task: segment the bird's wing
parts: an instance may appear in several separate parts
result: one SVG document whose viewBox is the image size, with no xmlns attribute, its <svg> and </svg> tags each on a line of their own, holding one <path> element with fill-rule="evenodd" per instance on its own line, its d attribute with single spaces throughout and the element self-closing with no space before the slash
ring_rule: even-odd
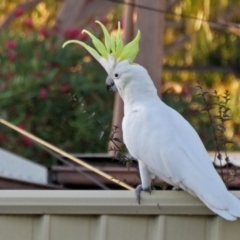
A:
<svg viewBox="0 0 240 240">
<path fill-rule="evenodd" d="M 234 220 L 236 216 L 240 216 L 240 202 L 236 201 L 235 197 L 228 192 L 223 182 L 214 168 L 204 147 L 199 137 L 195 131 L 186 120 L 182 118 L 179 114 L 172 110 L 172 118 L 171 123 L 175 130 L 169 132 L 173 135 L 170 142 L 166 142 L 165 146 L 162 146 L 160 152 L 160 156 L 166 168 L 174 183 L 190 193 L 191 193 L 199 197 L 210 209 L 229 220 Z"/>
<path fill-rule="evenodd" d="M 132 111 L 131 113 L 125 116 L 123 127 L 125 142 L 131 154 L 145 163 L 151 171 L 161 178 L 173 185 L 178 186 L 201 199 L 212 211 L 229 220 L 234 220 L 240 216 L 240 201 L 230 194 L 211 163 L 209 156 L 196 132 L 188 122 L 178 113 L 174 110 L 157 102 L 154 101 L 148 104 L 143 103 L 137 112 Z"/>
<path fill-rule="evenodd" d="M 229 220 L 234 220 L 240 216 L 240 202 L 232 195 L 228 192 L 225 186 L 217 173 L 214 169 L 210 169 L 208 165 L 206 166 L 203 164 L 201 168 L 198 167 L 192 163 L 192 158 L 201 158 L 201 153 L 197 156 L 193 156 L 187 152 L 179 144 L 173 151 L 163 151 L 161 156 L 169 175 L 171 176 L 174 183 L 182 188 L 186 191 L 197 196 L 214 212 Z"/>
</svg>

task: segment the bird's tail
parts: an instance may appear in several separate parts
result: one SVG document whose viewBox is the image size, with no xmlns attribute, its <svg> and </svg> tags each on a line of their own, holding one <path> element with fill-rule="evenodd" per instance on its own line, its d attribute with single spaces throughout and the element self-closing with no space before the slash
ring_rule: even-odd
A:
<svg viewBox="0 0 240 240">
<path fill-rule="evenodd" d="M 225 197 L 227 202 L 226 205 L 227 207 L 223 209 L 221 208 L 217 208 L 216 206 L 212 206 L 207 203 L 204 199 L 202 199 L 205 204 L 214 212 L 222 217 L 227 220 L 233 221 L 240 217 L 240 200 L 229 192 L 227 192 L 227 196 L 224 196 L 224 199 Z"/>
<path fill-rule="evenodd" d="M 231 214 L 236 217 L 240 218 L 240 200 L 236 197 L 230 193 L 229 192 L 230 196 L 231 204 L 229 208 L 229 210 L 230 214 Z"/>
</svg>

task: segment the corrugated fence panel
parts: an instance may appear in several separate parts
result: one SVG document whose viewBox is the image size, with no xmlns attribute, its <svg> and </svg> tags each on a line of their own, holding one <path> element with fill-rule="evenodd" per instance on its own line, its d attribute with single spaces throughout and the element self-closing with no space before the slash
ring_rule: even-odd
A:
<svg viewBox="0 0 240 240">
<path fill-rule="evenodd" d="M 211 222 L 210 231 L 210 238 L 207 239 L 212 240 L 212 239 L 217 240 L 239 240 L 240 238 L 240 219 L 239 219 L 236 221 L 232 222 L 226 221 L 223 219 L 219 217 L 215 217 L 213 221 Z"/>
<path fill-rule="evenodd" d="M 94 232 L 96 228 L 96 217 L 84 216 L 52 216 L 50 219 L 50 225 L 49 236 L 50 236 L 49 240 L 80 240 L 78 239 L 84 240 L 95 239 Z"/>
<path fill-rule="evenodd" d="M 165 218 L 164 227 L 164 234 L 162 239 L 169 240 L 175 239 L 182 240 L 190 239 L 199 240 L 205 240 L 207 235 L 207 231 L 206 227 L 208 222 L 211 217 L 183 216 L 167 216 L 163 218 Z"/>
<path fill-rule="evenodd" d="M 0 240 L 136 240 L 235 240 L 240 240 L 240 220 L 229 222 L 211 213 L 200 201 L 184 192 L 156 192 L 152 195 L 144 195 L 144 203 L 139 206 L 136 202 L 134 193 L 125 191 L 12 191 L 1 191 L 0 200 Z"/>
<path fill-rule="evenodd" d="M 135 239 L 142 240 L 149 239 L 149 234 L 148 229 L 149 231 L 149 225 L 150 217 L 144 216 L 105 216 L 100 220 L 103 221 L 101 230 L 104 237 L 103 239 L 109 240 L 116 239 L 114 240 L 131 239 Z"/>
<path fill-rule="evenodd" d="M 33 226 L 33 221 L 34 217 L 21 216 L 17 216 L 11 215 L 13 216 L 0 216 L 0 239 L 3 240 L 32 240 L 33 238 L 32 234 Z"/>
<path fill-rule="evenodd" d="M 44 216 L 31 216 L 14 215 L 10 216 L 0 216 L 0 239 L 9 240 L 96 240 L 127 240 L 131 239 L 144 240 L 192 240 L 240 240 L 240 221 L 228 222 L 218 217 L 180 216 L 146 216 L 142 215 L 136 216 L 114 216 L 110 215 L 92 216 L 70 216 L 66 215 L 56 216 L 42 215 Z"/>
</svg>

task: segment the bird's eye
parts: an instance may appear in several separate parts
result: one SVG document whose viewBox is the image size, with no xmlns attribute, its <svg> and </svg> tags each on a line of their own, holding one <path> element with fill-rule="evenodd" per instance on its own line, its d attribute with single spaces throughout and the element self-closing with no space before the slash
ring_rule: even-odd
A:
<svg viewBox="0 0 240 240">
<path fill-rule="evenodd" d="M 120 74 L 119 73 L 115 73 L 114 76 L 114 77 L 118 79 L 120 76 Z"/>
</svg>

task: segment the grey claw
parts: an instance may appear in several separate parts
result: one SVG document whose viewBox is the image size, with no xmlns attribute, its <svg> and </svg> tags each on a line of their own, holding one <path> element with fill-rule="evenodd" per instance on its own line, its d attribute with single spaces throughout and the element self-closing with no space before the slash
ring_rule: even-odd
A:
<svg viewBox="0 0 240 240">
<path fill-rule="evenodd" d="M 135 190 L 136 195 L 138 203 L 140 204 L 141 196 L 141 192 L 143 189 L 142 190 L 142 185 L 138 185 Z"/>
<path fill-rule="evenodd" d="M 135 190 L 136 195 L 138 203 L 140 204 L 141 200 L 141 191 L 145 191 L 150 193 L 151 195 L 151 187 L 149 187 L 144 189 L 143 190 L 142 185 L 138 185 Z"/>
</svg>

